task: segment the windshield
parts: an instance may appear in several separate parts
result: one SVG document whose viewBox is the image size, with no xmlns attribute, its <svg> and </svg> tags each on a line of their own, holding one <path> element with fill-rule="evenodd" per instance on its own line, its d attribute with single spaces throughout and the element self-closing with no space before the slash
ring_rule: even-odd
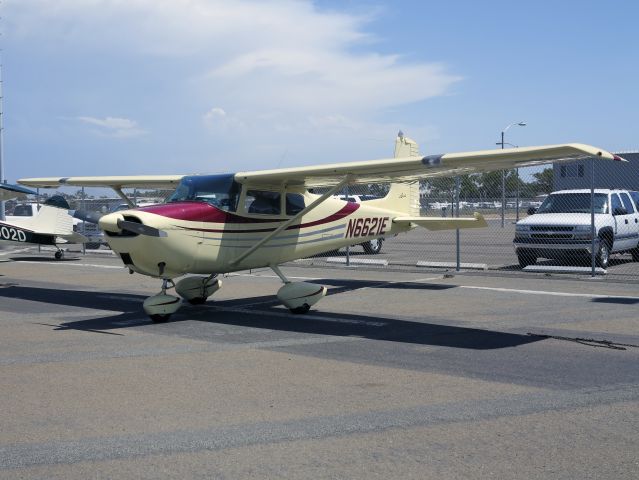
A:
<svg viewBox="0 0 639 480">
<path fill-rule="evenodd" d="M 183 178 L 173 194 L 169 197 L 168 202 L 192 201 L 200 201 L 228 211 L 234 211 L 236 210 L 240 189 L 240 185 L 234 181 L 234 174 L 227 174 L 225 175 L 189 176 Z"/>
<path fill-rule="evenodd" d="M 13 216 L 21 216 L 28 217 L 32 216 L 32 206 L 30 205 L 16 205 L 13 212 Z"/>
<path fill-rule="evenodd" d="M 552 194 L 547 197 L 539 208 L 536 213 L 589 213 L 591 210 L 591 197 L 590 193 L 563 193 L 561 194 Z M 608 194 L 598 193 L 594 195 L 594 209 L 595 213 L 608 213 Z"/>
</svg>

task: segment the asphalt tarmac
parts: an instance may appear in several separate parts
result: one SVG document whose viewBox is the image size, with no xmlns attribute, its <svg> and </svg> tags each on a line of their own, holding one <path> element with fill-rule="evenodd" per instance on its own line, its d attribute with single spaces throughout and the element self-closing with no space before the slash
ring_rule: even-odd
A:
<svg viewBox="0 0 639 480">
<path fill-rule="evenodd" d="M 456 275 L 335 268 L 284 267 L 291 279 L 329 286 L 329 294 L 306 315 L 293 315 L 279 305 L 274 295 L 282 283 L 269 269 L 224 276 L 222 289 L 204 306 L 185 306 L 165 324 L 153 324 L 142 314 L 141 301 L 159 290 L 159 281 L 130 274 L 113 257 L 96 255 L 53 261 L 48 254 L 2 252 L 0 266 L 0 478 L 86 479 L 91 478 L 417 478 L 636 479 L 639 471 L 639 285 L 540 276 Z"/>
</svg>

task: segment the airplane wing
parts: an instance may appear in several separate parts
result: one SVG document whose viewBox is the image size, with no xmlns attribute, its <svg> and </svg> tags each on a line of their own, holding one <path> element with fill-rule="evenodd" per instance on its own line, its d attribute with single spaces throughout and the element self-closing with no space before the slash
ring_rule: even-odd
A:
<svg viewBox="0 0 639 480">
<path fill-rule="evenodd" d="M 0 201 L 15 199 L 21 199 L 26 198 L 27 195 L 35 195 L 38 193 L 29 189 L 16 185 L 6 184 L 0 183 Z"/>
<path fill-rule="evenodd" d="M 235 174 L 236 181 L 253 185 L 303 185 L 308 187 L 337 185 L 346 175 L 351 177 L 349 184 L 359 184 L 393 182 L 409 182 L 423 178 L 453 176 L 478 172 L 526 167 L 555 162 L 572 161 L 589 158 L 623 161 L 623 159 L 604 150 L 592 146 L 574 143 L 566 144 L 443 154 L 439 155 L 416 156 L 379 160 L 332 164 L 295 168 L 240 172 Z"/>
<path fill-rule="evenodd" d="M 349 184 L 359 184 L 393 182 L 409 182 L 424 178 L 453 176 L 477 172 L 525 167 L 557 162 L 572 161 L 589 158 L 623 161 L 623 159 L 604 150 L 588 145 L 575 143 L 566 144 L 491 150 L 434 155 L 405 157 L 377 160 L 319 165 L 305 167 L 239 172 L 234 175 L 236 181 L 257 186 L 301 185 L 307 188 L 336 185 L 349 175 Z M 174 188 L 185 175 L 150 175 L 144 176 L 51 177 L 19 179 L 20 184 L 35 187 L 49 188 L 67 185 L 71 186 L 125 188 Z"/>
<path fill-rule="evenodd" d="M 174 188 L 185 175 L 140 175 L 138 176 L 104 176 L 52 177 L 20 179 L 18 182 L 23 185 L 42 188 L 52 188 L 62 186 L 103 187 L 110 187 L 115 189 L 128 188 L 141 188 L 170 189 Z"/>
<path fill-rule="evenodd" d="M 393 218 L 393 223 L 404 224 L 413 224 L 432 231 L 437 230 L 463 229 L 474 228 L 482 228 L 487 226 L 487 223 L 484 217 L 479 213 L 475 212 L 473 217 L 452 217 L 448 218 L 436 217 L 402 217 L 402 216 Z"/>
</svg>

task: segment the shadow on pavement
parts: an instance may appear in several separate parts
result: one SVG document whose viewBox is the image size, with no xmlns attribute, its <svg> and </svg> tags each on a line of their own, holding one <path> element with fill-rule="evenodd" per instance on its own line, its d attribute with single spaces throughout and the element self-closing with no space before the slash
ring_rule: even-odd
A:
<svg viewBox="0 0 639 480">
<path fill-rule="evenodd" d="M 173 316 L 168 324 L 154 326 L 166 332 L 166 327 L 181 321 L 196 321 L 278 331 L 331 336 L 348 336 L 418 345 L 442 346 L 456 348 L 484 350 L 506 348 L 541 341 L 541 338 L 496 331 L 427 323 L 428 317 L 424 316 L 422 321 L 410 321 L 364 314 L 360 315 L 311 311 L 307 316 L 291 314 L 281 306 L 272 306 L 276 301 L 273 295 L 226 301 L 211 301 L 208 305 L 195 307 L 186 304 Z M 113 330 L 143 326 L 154 327 L 141 310 L 144 296 L 134 294 L 50 289 L 34 287 L 12 286 L 0 289 L 0 296 L 67 306 L 114 311 L 116 315 L 66 322 L 53 326 L 57 330 L 69 329 L 103 333 Z M 346 281 L 342 282 L 333 280 L 333 284 L 345 283 L 336 289 L 353 289 L 353 285 L 364 285 L 370 283 L 372 287 L 381 282 Z M 434 285 L 407 282 L 402 288 L 414 287 L 424 289 L 441 287 Z M 259 304 L 251 308 L 249 304 Z"/>
</svg>

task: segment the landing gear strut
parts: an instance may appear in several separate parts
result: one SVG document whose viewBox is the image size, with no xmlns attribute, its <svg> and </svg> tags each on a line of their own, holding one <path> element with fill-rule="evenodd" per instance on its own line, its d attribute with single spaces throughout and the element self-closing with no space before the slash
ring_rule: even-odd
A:
<svg viewBox="0 0 639 480">
<path fill-rule="evenodd" d="M 206 277 L 193 276 L 184 278 L 175 285 L 176 292 L 185 300 L 194 305 L 204 304 L 209 296 L 213 295 L 216 291 L 220 289 L 222 285 L 222 281 L 217 278 L 217 274 L 211 274 L 210 276 Z"/>
<path fill-rule="evenodd" d="M 326 287 L 304 282 L 292 282 L 288 280 L 276 265 L 269 266 L 280 278 L 284 284 L 280 289 L 277 294 L 278 299 L 293 313 L 298 314 L 303 314 L 308 312 L 311 306 L 315 304 L 325 296 L 327 291 Z"/>
<path fill-rule="evenodd" d="M 181 298 L 176 296 L 166 294 L 166 290 L 175 286 L 174 282 L 169 279 L 163 279 L 162 288 L 160 293 L 146 299 L 143 304 L 144 311 L 147 313 L 153 322 L 164 322 L 168 320 L 172 314 L 176 312 L 181 305 Z"/>
</svg>

